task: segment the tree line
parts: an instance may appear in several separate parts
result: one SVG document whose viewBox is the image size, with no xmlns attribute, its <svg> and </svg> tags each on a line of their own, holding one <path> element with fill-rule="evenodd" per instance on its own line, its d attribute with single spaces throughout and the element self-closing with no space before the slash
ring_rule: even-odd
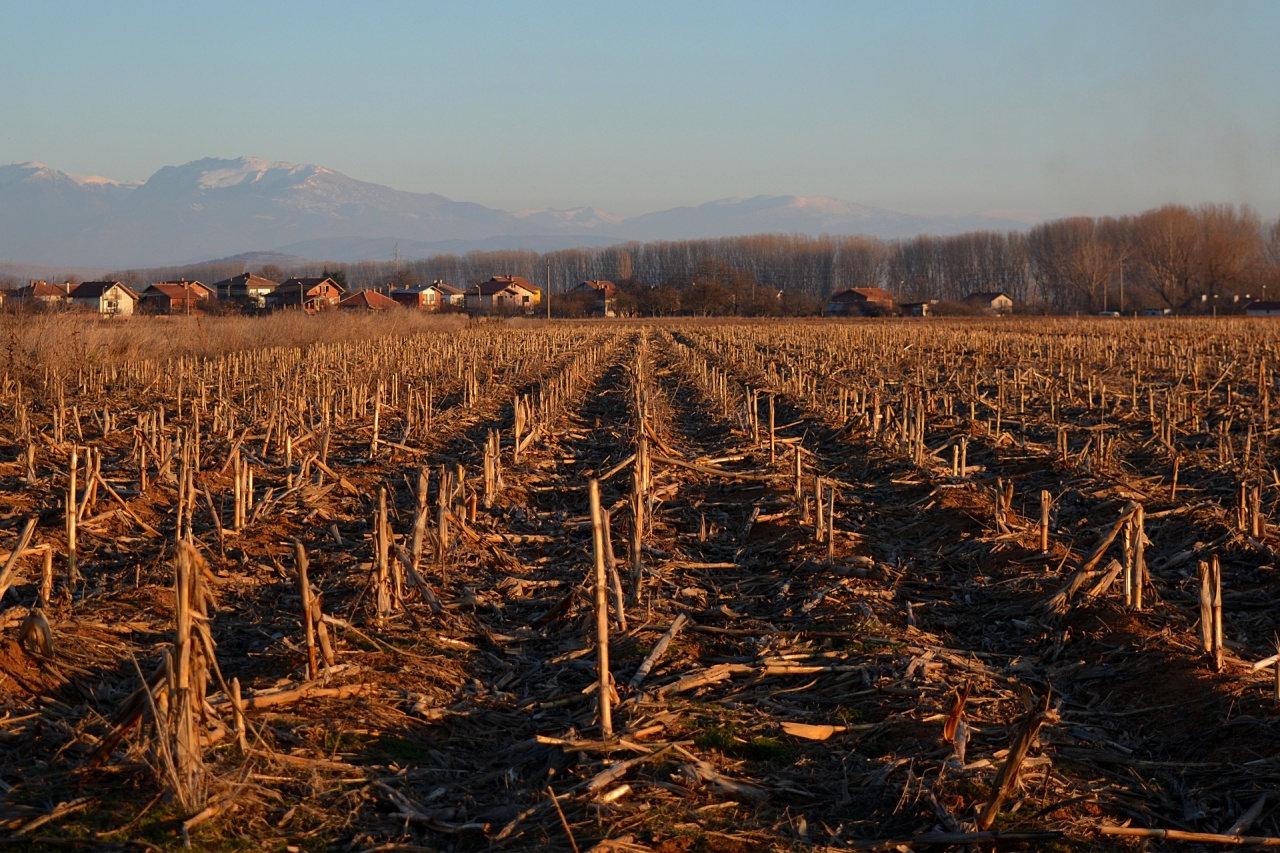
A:
<svg viewBox="0 0 1280 853">
<path fill-rule="evenodd" d="M 526 250 L 476 251 L 399 262 L 269 264 L 251 270 L 270 279 L 338 272 L 352 289 L 403 287 L 440 280 L 464 288 L 498 275 L 519 275 L 561 297 L 560 305 L 568 312 L 574 302 L 563 294 L 583 280 L 610 279 L 621 286 L 620 309 L 648 314 L 816 314 L 828 296 L 850 287 L 883 287 L 901 301 L 934 300 L 956 302 L 975 291 L 1003 291 L 1027 309 L 1059 312 L 1225 305 L 1235 297 L 1280 296 L 1280 220 L 1266 221 L 1250 207 L 1208 204 L 1196 207 L 1169 205 L 1131 216 L 1066 218 L 1044 222 L 1024 231 L 978 231 L 956 235 L 887 240 L 872 237 L 783 234 L 625 244 L 541 253 Z M 224 263 L 118 274 L 127 284 L 183 277 L 210 282 L 246 271 L 244 264 Z"/>
</svg>

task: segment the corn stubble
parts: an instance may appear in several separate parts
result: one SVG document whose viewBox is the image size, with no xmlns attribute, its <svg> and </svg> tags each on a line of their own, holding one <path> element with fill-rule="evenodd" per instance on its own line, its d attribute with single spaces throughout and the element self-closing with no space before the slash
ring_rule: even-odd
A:
<svg viewBox="0 0 1280 853">
<path fill-rule="evenodd" d="M 0 700 L 0 819 L 8 835 L 280 847 L 322 844 L 354 849 L 671 849 L 685 838 L 710 849 L 749 850 L 803 843 L 841 848 L 1163 838 L 1214 844 L 1277 844 L 1264 736 L 1236 749 L 1241 719 L 1262 728 L 1280 712 L 1272 511 L 1278 490 L 1270 403 L 1279 339 L 1271 325 L 1243 321 L 689 322 L 439 326 L 342 320 L 333 328 L 240 320 L 236 334 L 281 339 L 244 349 L 214 320 L 202 348 L 154 339 L 145 323 L 105 328 L 52 317 L 17 338 L 0 383 L 0 488 L 9 507 L 0 524 Z M 80 337 L 60 358 L 47 356 L 61 335 Z"/>
</svg>

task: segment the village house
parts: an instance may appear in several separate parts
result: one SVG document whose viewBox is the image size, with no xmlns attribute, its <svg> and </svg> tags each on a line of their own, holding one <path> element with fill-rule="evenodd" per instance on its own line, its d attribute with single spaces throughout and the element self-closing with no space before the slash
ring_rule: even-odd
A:
<svg viewBox="0 0 1280 853">
<path fill-rule="evenodd" d="M 825 313 L 835 315 L 852 315 L 857 314 L 868 315 L 892 313 L 896 311 L 896 301 L 892 294 L 882 288 L 871 287 L 867 288 L 850 288 L 830 297 L 824 309 Z"/>
<path fill-rule="evenodd" d="M 134 313 L 139 296 L 118 281 L 84 282 L 73 288 L 69 295 L 72 306 L 88 310 L 103 316 L 128 316 Z"/>
<path fill-rule="evenodd" d="M 246 272 L 215 284 L 214 287 L 219 301 L 232 302 L 251 308 L 265 308 L 267 296 L 280 286 L 278 282 L 263 278 Z"/>
<path fill-rule="evenodd" d="M 193 298 L 211 299 L 216 297 L 215 290 L 210 286 L 205 285 L 197 280 L 189 281 L 185 279 L 158 282 L 157 284 L 174 285 L 190 290 Z"/>
<path fill-rule="evenodd" d="M 466 292 L 462 289 L 453 286 L 441 281 L 433 282 L 433 286 L 439 290 L 440 305 L 461 308 L 465 307 L 465 302 Z"/>
<path fill-rule="evenodd" d="M 541 291 L 521 276 L 495 276 L 488 281 L 472 287 L 465 294 L 466 310 L 474 312 L 519 313 L 531 314 L 541 300 Z"/>
<path fill-rule="evenodd" d="M 417 286 L 391 291 L 388 295 L 403 306 L 429 312 L 434 312 L 450 306 L 463 304 L 465 294 L 462 290 L 450 286 L 441 281 L 435 281 L 430 284 Z"/>
<path fill-rule="evenodd" d="M 343 299 L 337 303 L 337 308 L 343 310 L 381 311 L 401 307 L 397 301 L 383 294 L 370 290 L 363 290 L 355 293 Z"/>
<path fill-rule="evenodd" d="M 1280 316 L 1280 302 L 1272 301 L 1255 300 L 1246 305 L 1245 312 L 1247 316 Z"/>
<path fill-rule="evenodd" d="M 75 286 L 69 283 L 57 284 L 51 284 L 43 281 L 29 281 L 28 285 L 24 286 L 13 293 L 13 298 L 24 303 L 37 302 L 50 306 L 65 305 L 69 303 L 69 294 Z"/>
<path fill-rule="evenodd" d="M 189 314 L 198 309 L 201 303 L 213 297 L 213 291 L 198 281 L 181 280 L 155 283 L 144 290 L 140 296 L 141 302 L 155 312 L 161 314 Z"/>
<path fill-rule="evenodd" d="M 936 304 L 936 300 L 904 303 L 900 306 L 903 316 L 914 317 L 926 317 L 930 316 L 931 309 Z"/>
<path fill-rule="evenodd" d="M 1250 294 L 1238 294 L 1225 287 L 1217 293 L 1204 293 L 1191 296 L 1178 306 L 1176 313 L 1182 315 L 1238 315 L 1246 313 L 1247 306 L 1258 300 L 1253 300 Z"/>
<path fill-rule="evenodd" d="M 963 301 L 970 306 L 999 314 L 1009 313 L 1013 310 L 1014 302 L 1011 297 L 1002 292 L 974 292 L 965 297 Z"/>
<path fill-rule="evenodd" d="M 607 317 L 616 317 L 616 306 L 619 289 L 612 281 L 602 280 L 589 280 L 582 282 L 574 288 L 574 292 L 588 295 L 593 301 L 593 312 L 596 316 Z"/>
<path fill-rule="evenodd" d="M 305 278 L 295 277 L 282 282 L 264 298 L 265 306 L 272 309 L 291 308 L 300 308 L 310 313 L 329 309 L 339 305 L 344 290 L 331 278 Z"/>
<path fill-rule="evenodd" d="M 387 295 L 403 307 L 425 311 L 436 311 L 439 307 L 438 298 L 440 293 L 430 285 L 419 285 L 390 291 Z"/>
</svg>

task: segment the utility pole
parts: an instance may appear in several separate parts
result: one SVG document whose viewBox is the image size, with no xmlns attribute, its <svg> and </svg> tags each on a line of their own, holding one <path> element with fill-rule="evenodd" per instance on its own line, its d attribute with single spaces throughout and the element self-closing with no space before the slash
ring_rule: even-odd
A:
<svg viewBox="0 0 1280 853">
<path fill-rule="evenodd" d="M 1122 257 L 1119 264 L 1120 274 L 1120 312 L 1123 316 L 1124 310 L 1124 261 Z"/>
<path fill-rule="evenodd" d="M 551 285 L 550 262 L 549 257 L 546 261 L 546 289 L 547 291 L 545 295 L 547 320 L 550 321 L 551 317 Z"/>
</svg>

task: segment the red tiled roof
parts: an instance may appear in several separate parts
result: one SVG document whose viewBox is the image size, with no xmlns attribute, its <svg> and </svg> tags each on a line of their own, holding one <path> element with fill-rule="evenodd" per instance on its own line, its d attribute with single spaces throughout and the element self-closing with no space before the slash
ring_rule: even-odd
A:
<svg viewBox="0 0 1280 853">
<path fill-rule="evenodd" d="M 210 287 L 205 285 L 197 280 L 190 281 L 183 279 L 171 280 L 152 283 L 154 284 L 175 285 L 181 287 L 186 287 L 196 291 L 203 291 L 207 293 L 212 293 Z"/>
<path fill-rule="evenodd" d="M 186 299 L 189 293 L 191 298 L 200 299 L 206 298 L 209 294 L 208 290 L 197 282 L 189 282 L 185 285 L 199 285 L 188 287 L 181 283 L 169 282 L 159 282 L 151 285 L 144 291 L 144 295 L 155 294 L 162 294 L 172 299 Z"/>
<path fill-rule="evenodd" d="M 618 288 L 612 281 L 604 280 L 588 280 L 580 283 L 579 289 L 588 288 L 598 293 L 602 291 L 606 297 L 615 297 L 619 292 Z"/>
<path fill-rule="evenodd" d="M 882 288 L 876 287 L 869 288 L 851 288 L 831 296 L 831 301 L 842 302 L 879 302 L 891 304 L 895 301 L 893 295 Z"/>
<path fill-rule="evenodd" d="M 375 291 L 359 291 L 344 299 L 338 303 L 337 307 L 341 309 L 376 310 L 385 310 L 389 308 L 400 308 L 400 304 L 393 299 Z"/>
<path fill-rule="evenodd" d="M 41 281 L 32 283 L 19 289 L 18 293 L 21 298 L 56 297 L 65 299 L 68 295 L 68 289 L 66 285 L 54 285 Z M 71 286 L 72 290 L 76 286 Z"/>
</svg>

